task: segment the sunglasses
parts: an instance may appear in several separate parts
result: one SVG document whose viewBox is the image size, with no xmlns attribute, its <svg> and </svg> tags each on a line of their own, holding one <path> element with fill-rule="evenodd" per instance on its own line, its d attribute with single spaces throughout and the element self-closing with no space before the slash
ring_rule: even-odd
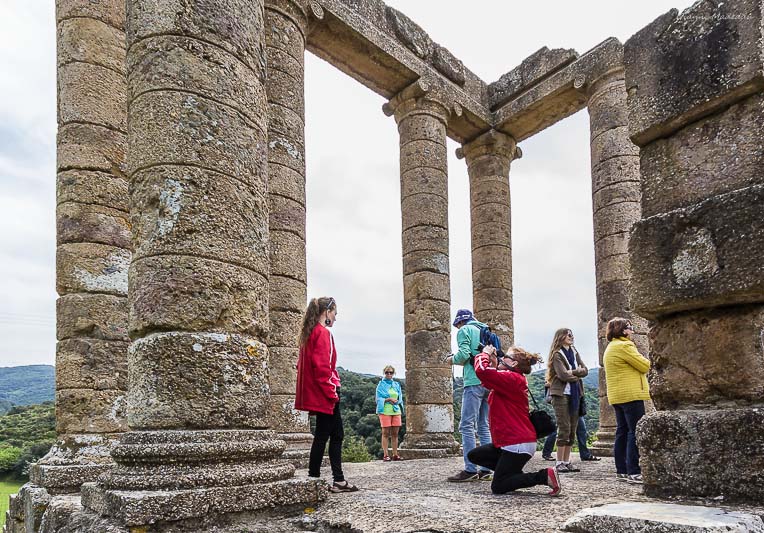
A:
<svg viewBox="0 0 764 533">
<path fill-rule="evenodd" d="M 389 374 L 391 375 L 395 373 L 391 371 L 385 371 L 384 373 L 385 375 Z"/>
</svg>

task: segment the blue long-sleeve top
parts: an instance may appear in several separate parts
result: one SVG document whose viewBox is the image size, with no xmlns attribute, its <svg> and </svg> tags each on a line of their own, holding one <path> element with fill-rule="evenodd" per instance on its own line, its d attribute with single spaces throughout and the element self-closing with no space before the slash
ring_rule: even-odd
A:
<svg viewBox="0 0 764 533">
<path fill-rule="evenodd" d="M 399 382 L 392 379 L 382 378 L 379 383 L 376 390 L 376 414 L 384 414 L 385 400 L 391 397 L 389 391 L 391 387 L 396 391 L 398 396 L 396 404 L 390 404 L 395 414 L 402 414 L 403 408 L 403 394 Z"/>
</svg>

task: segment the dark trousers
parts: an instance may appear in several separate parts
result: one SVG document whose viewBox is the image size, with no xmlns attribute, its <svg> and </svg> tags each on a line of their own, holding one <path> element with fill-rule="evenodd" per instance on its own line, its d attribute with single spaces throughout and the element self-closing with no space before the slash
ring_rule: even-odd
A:
<svg viewBox="0 0 764 533">
<path fill-rule="evenodd" d="M 576 436 L 579 450 L 579 454 L 582 459 L 587 459 L 593 456 L 593 455 L 587 446 L 588 434 L 584 417 L 580 417 L 577 425 Z M 544 444 L 542 454 L 544 456 L 551 456 L 555 443 L 557 435 L 556 431 L 546 437 Z"/>
<path fill-rule="evenodd" d="M 510 452 L 494 447 L 491 443 L 474 448 L 468 453 L 469 459 L 472 463 L 494 471 L 491 489 L 494 494 L 504 494 L 522 488 L 547 484 L 547 473 L 546 468 L 532 473 L 523 473 L 522 470 L 526 463 L 530 460 L 531 456 L 527 454 Z"/>
<path fill-rule="evenodd" d="M 320 413 L 316 414 L 316 428 L 309 459 L 308 475 L 314 477 L 320 477 L 320 469 L 326 447 L 327 441 L 330 443 L 328 453 L 334 482 L 344 482 L 344 475 L 342 469 L 342 445 L 344 434 L 339 402 L 336 402 L 332 415 Z"/>
<path fill-rule="evenodd" d="M 637 423 L 645 413 L 644 401 L 640 400 L 613 405 L 615 412 L 617 425 L 614 443 L 614 456 L 617 473 L 630 475 L 641 474 L 641 469 L 639 463 L 639 453 L 636 441 L 635 432 Z"/>
</svg>

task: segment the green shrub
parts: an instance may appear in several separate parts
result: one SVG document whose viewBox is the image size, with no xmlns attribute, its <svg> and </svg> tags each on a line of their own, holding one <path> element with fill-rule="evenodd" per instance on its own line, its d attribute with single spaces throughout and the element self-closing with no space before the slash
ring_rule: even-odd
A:
<svg viewBox="0 0 764 533">
<path fill-rule="evenodd" d="M 0 473 L 8 473 L 14 468 L 22 453 L 22 449 L 17 447 L 8 445 L 3 443 L 4 444 L 0 444 Z"/>
<path fill-rule="evenodd" d="M 372 458 L 362 438 L 357 436 L 352 436 L 344 438 L 343 442 L 342 453 L 342 462 L 357 463 L 368 462 L 372 460 Z"/>
</svg>

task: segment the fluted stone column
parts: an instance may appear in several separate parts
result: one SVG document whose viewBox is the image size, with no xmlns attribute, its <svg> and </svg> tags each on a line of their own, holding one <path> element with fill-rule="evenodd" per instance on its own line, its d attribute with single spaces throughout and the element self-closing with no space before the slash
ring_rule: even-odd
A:
<svg viewBox="0 0 764 533">
<path fill-rule="evenodd" d="M 83 502 L 87 507 L 130 527 L 283 504 L 314 501 L 320 496 L 315 482 L 290 480 L 295 467 L 279 458 L 286 445 L 268 427 L 268 349 L 265 342 L 269 326 L 268 277 L 267 104 L 265 90 L 264 12 L 262 0 L 194 0 L 180 4 L 174 0 L 132 0 L 128 2 L 129 157 L 131 214 L 135 248 L 129 279 L 130 328 L 128 414 L 130 428 L 113 452 L 117 466 L 101 483 L 83 486 Z"/>
<path fill-rule="evenodd" d="M 629 297 L 631 274 L 628 253 L 629 235 L 633 226 L 640 218 L 640 188 L 639 151 L 629 138 L 623 67 L 610 71 L 590 82 L 587 88 L 591 138 L 591 156 L 594 229 L 599 355 L 599 389 L 600 411 L 599 428 L 593 450 L 597 455 L 612 456 L 616 424 L 614 411 L 608 402 L 606 381 L 602 358 L 607 344 L 605 335 L 607 322 L 613 317 L 620 316 L 630 319 L 635 327 L 635 333 L 632 338 L 643 355 L 648 355 L 647 322 L 634 313 Z"/>
<path fill-rule="evenodd" d="M 309 6 L 307 0 L 265 0 L 267 76 L 266 88 L 269 114 L 268 145 L 270 236 L 270 318 L 269 355 L 271 402 L 270 408 L 271 426 L 288 445 L 283 456 L 298 467 L 306 466 L 312 441 L 307 413 L 294 410 L 294 398 L 296 386 L 297 342 L 307 295 L 305 224 L 306 218 L 305 175 L 305 149 L 304 58 Z"/>
<path fill-rule="evenodd" d="M 473 303 L 474 312 L 478 319 L 488 324 L 500 338 L 504 348 L 514 344 L 510 203 L 509 173 L 511 161 L 522 155 L 513 138 L 492 129 L 457 150 L 457 157 L 466 158 L 470 182 L 471 239 L 472 263 Z"/>
<path fill-rule="evenodd" d="M 49 454 L 31 469 L 31 481 L 53 492 L 77 491 L 83 481 L 93 481 L 112 464 L 109 454 L 116 434 L 127 429 L 125 414 L 125 393 L 127 386 L 127 276 L 132 250 L 126 177 L 123 172 L 127 124 L 125 62 L 124 3 L 59 0 L 57 4 L 58 90 L 57 195 L 57 281 L 56 414 L 58 441 Z"/>
<path fill-rule="evenodd" d="M 382 108 L 387 115 L 394 114 L 400 135 L 400 155 L 403 269 L 406 380 L 406 436 L 401 448 L 401 455 L 408 458 L 443 457 L 458 447 L 453 437 L 452 369 L 442 359 L 450 350 L 450 289 L 448 243 L 448 216 L 446 126 L 450 111 L 439 98 L 428 91 L 429 87 L 420 81 L 405 89 Z"/>
</svg>

